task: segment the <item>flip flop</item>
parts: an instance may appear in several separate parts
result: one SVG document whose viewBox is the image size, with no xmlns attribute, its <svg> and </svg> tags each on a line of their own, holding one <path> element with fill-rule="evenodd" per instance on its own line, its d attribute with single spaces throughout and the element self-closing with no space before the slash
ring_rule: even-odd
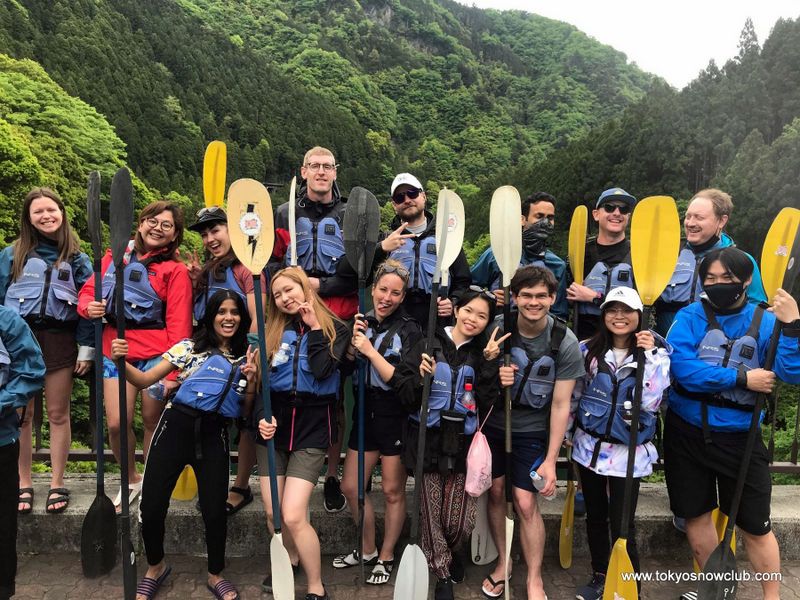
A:
<svg viewBox="0 0 800 600">
<path fill-rule="evenodd" d="M 224 600 L 226 594 L 233 592 L 235 595 L 232 600 L 239 600 L 240 596 L 238 591 L 234 585 L 229 581 L 225 579 L 221 579 L 213 588 L 210 584 L 207 584 L 207 589 L 212 592 L 212 593 L 217 600 Z"/>
<path fill-rule="evenodd" d="M 28 514 L 32 512 L 34 495 L 34 489 L 31 487 L 27 487 L 25 488 L 19 488 L 18 497 L 18 504 L 23 503 L 28 504 L 28 507 L 23 509 L 18 509 L 18 514 L 22 515 L 24 514 Z"/>
<path fill-rule="evenodd" d="M 145 576 L 137 585 L 136 594 L 145 596 L 148 600 L 152 600 L 157 594 L 160 588 L 171 572 L 171 566 L 167 566 L 162 574 L 156 579 Z"/>
<path fill-rule="evenodd" d="M 501 591 L 495 595 L 494 595 L 489 592 L 488 593 L 482 584 L 481 588 L 481 592 L 483 596 L 490 599 L 494 599 L 499 598 L 503 596 L 505 591 L 505 585 L 506 583 L 504 579 L 500 579 L 499 581 L 495 581 L 492 577 L 490 572 L 485 578 L 491 585 L 493 590 L 498 586 L 502 586 Z M 512 576 L 509 574 L 509 583 Z"/>
<path fill-rule="evenodd" d="M 234 505 L 226 501 L 226 512 L 227 516 L 231 516 L 252 502 L 254 498 L 251 488 L 242 488 L 235 486 L 231 486 L 230 491 L 240 495 L 242 499 L 238 504 Z"/>
<path fill-rule="evenodd" d="M 70 498 L 70 491 L 66 488 L 49 488 L 46 504 L 46 514 L 57 514 L 62 513 L 67 509 Z M 60 508 L 54 508 L 55 504 L 64 503 Z"/>
<path fill-rule="evenodd" d="M 138 498 L 141 492 L 143 479 L 141 479 L 138 483 L 132 484 L 129 483 L 129 508 L 134 501 Z M 121 510 L 121 505 L 122 501 L 121 496 L 122 490 L 120 486 L 113 502 L 115 507 L 116 513 L 119 514 Z"/>
</svg>

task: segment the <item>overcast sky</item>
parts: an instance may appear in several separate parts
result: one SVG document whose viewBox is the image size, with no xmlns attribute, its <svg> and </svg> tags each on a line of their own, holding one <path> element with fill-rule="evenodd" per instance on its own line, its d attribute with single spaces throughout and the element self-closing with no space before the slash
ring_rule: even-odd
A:
<svg viewBox="0 0 800 600">
<path fill-rule="evenodd" d="M 800 14 L 800 0 L 664 0 L 657 2 L 646 0 L 528 0 L 457 0 L 462 3 L 482 8 L 509 9 L 520 9 L 572 24 L 594 38 L 623 52 L 643 70 L 659 75 L 678 88 L 685 86 L 703 70 L 712 57 L 720 67 L 730 58 L 736 55 L 739 36 L 747 17 L 753 20 L 759 42 L 762 46 L 776 20 L 780 17 L 796 19 Z"/>
</svg>

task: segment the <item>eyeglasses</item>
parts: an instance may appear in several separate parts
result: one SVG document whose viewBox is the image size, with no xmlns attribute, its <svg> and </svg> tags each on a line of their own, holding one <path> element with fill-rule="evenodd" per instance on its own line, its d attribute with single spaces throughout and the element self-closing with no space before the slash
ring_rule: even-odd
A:
<svg viewBox="0 0 800 600">
<path fill-rule="evenodd" d="M 144 221 L 150 228 L 155 229 L 159 229 L 164 232 L 169 232 L 173 230 L 175 226 L 173 222 L 167 221 L 160 221 L 154 217 L 150 217 L 145 219 Z"/>
<path fill-rule="evenodd" d="M 325 173 L 330 172 L 336 169 L 340 165 L 332 163 L 324 163 L 315 162 L 311 163 L 308 163 L 304 166 L 311 171 L 319 171 L 321 168 Z"/>
<path fill-rule="evenodd" d="M 395 274 L 399 276 L 403 281 L 407 283 L 410 275 L 409 271 L 405 268 L 401 266 L 385 265 L 381 265 L 378 269 L 376 273 L 375 279 L 376 283 L 383 275 L 390 274 Z"/>
<path fill-rule="evenodd" d="M 626 306 L 621 306 L 623 307 L 609 308 L 604 309 L 604 313 L 617 316 L 623 316 L 637 312 L 633 308 Z"/>
<path fill-rule="evenodd" d="M 208 215 L 216 215 L 225 216 L 224 210 L 218 206 L 213 206 L 211 207 L 206 207 L 199 210 L 196 214 L 196 218 L 201 219 Z"/>
<path fill-rule="evenodd" d="M 399 191 L 394 193 L 391 198 L 393 203 L 400 204 L 404 202 L 406 197 L 409 199 L 414 200 L 418 198 L 422 190 L 418 189 L 412 189 L 405 191 Z"/>
<path fill-rule="evenodd" d="M 619 210 L 620 214 L 625 215 L 631 213 L 632 209 L 630 205 L 626 204 L 616 204 L 606 203 L 601 205 L 601 208 L 607 213 L 612 214 L 615 210 Z"/>
<path fill-rule="evenodd" d="M 497 299 L 494 293 L 486 289 L 476 285 L 470 285 L 469 288 L 470 291 L 479 293 L 481 297 L 491 302 L 496 302 Z"/>
</svg>

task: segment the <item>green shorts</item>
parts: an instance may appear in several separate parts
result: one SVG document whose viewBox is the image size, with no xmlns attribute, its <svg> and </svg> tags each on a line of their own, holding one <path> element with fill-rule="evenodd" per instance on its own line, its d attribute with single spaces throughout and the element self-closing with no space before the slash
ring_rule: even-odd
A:
<svg viewBox="0 0 800 600">
<path fill-rule="evenodd" d="M 306 448 L 292 452 L 276 449 L 275 454 L 276 475 L 303 479 L 316 485 L 326 457 L 326 449 Z M 261 478 L 269 475 L 267 446 L 260 444 L 256 444 L 256 453 L 258 465 L 258 473 Z"/>
</svg>

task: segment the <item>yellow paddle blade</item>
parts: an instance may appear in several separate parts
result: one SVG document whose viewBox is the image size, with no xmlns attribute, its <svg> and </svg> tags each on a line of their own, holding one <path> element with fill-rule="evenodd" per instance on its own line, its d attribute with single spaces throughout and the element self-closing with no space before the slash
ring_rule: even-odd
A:
<svg viewBox="0 0 800 600">
<path fill-rule="evenodd" d="M 667 196 L 652 196 L 639 201 L 636 206 L 631 221 L 631 250 L 632 264 L 636 288 L 645 306 L 651 306 L 661 294 L 669 281 L 675 269 L 679 252 L 681 228 L 677 208 L 673 199 Z"/>
<path fill-rule="evenodd" d="M 728 521 L 728 516 L 721 512 L 718 507 L 712 511 L 711 519 L 714 524 L 719 543 L 723 540 Z M 735 556 L 736 540 L 735 529 L 731 539 L 731 551 Z M 694 572 L 698 573 L 701 571 L 697 562 L 694 558 L 693 563 Z"/>
<path fill-rule="evenodd" d="M 514 186 L 502 186 L 493 193 L 490 208 L 490 236 L 492 251 L 502 275 L 502 287 L 510 286 L 510 281 L 520 264 L 522 253 L 521 200 L 518 190 Z"/>
<path fill-rule="evenodd" d="M 586 206 L 582 205 L 575 208 L 570 224 L 568 243 L 568 258 L 574 281 L 578 284 L 583 284 L 588 215 L 588 211 Z"/>
<path fill-rule="evenodd" d="M 203 187 L 205 207 L 222 206 L 224 202 L 224 194 L 226 179 L 226 145 L 220 141 L 211 141 L 205 150 L 203 169 Z"/>
<path fill-rule="evenodd" d="M 761 272 L 768 303 L 772 301 L 777 290 L 782 286 L 784 274 L 787 267 L 796 233 L 800 224 L 800 209 L 786 207 L 781 210 L 772 223 L 764 242 L 761 259 Z M 786 291 L 791 293 L 791 289 Z"/>
<path fill-rule="evenodd" d="M 567 491 L 562 516 L 559 537 L 559 556 L 560 564 L 563 569 L 569 569 L 572 563 L 573 541 L 574 511 L 575 493 L 576 493 L 574 481 L 571 478 L 568 482 Z"/>
<path fill-rule="evenodd" d="M 440 248 L 441 240 L 439 236 L 436 237 L 437 254 L 443 252 L 441 268 L 441 285 L 447 287 L 449 283 L 449 269 L 462 249 L 465 227 L 465 214 L 462 199 L 452 190 L 444 188 L 439 193 L 437 201 L 436 222 L 436 230 L 441 231 L 445 223 L 447 224 L 447 233 L 444 251 Z M 440 209 L 446 206 L 446 210 Z"/>
<path fill-rule="evenodd" d="M 634 571 L 627 549 L 627 541 L 623 538 L 618 538 L 613 546 L 609 562 L 602 600 L 638 600 L 638 589 L 633 575 Z"/>
<path fill-rule="evenodd" d="M 239 179 L 231 185 L 228 194 L 227 216 L 231 245 L 237 257 L 245 267 L 253 273 L 261 273 L 272 252 L 274 243 L 274 228 L 271 201 L 268 191 L 260 182 L 252 179 Z"/>
<path fill-rule="evenodd" d="M 178 480 L 172 493 L 172 498 L 176 500 L 185 501 L 192 500 L 197 494 L 197 480 L 192 467 L 187 464 L 182 472 Z"/>
</svg>

